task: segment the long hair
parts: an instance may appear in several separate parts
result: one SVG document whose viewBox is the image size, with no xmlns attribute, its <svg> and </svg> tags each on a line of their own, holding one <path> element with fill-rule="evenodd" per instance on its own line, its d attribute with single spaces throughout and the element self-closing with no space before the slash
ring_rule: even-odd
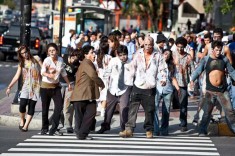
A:
<svg viewBox="0 0 235 156">
<path fill-rule="evenodd" d="M 175 67 L 174 63 L 173 54 L 171 50 L 170 49 L 166 49 L 162 52 L 164 53 L 168 51 L 170 56 L 170 57 L 167 61 L 166 59 L 166 64 L 167 62 L 169 72 L 172 74 L 174 73 Z"/>
<path fill-rule="evenodd" d="M 99 47 L 100 47 L 97 54 L 97 64 L 99 68 L 103 68 L 103 59 L 106 53 L 107 54 L 108 54 L 109 48 L 108 42 L 106 41 L 104 41 L 100 43 Z"/>
<path fill-rule="evenodd" d="M 35 65 L 36 61 L 30 52 L 30 49 L 27 47 L 29 46 L 27 46 L 23 44 L 24 45 L 19 46 L 18 51 L 17 51 L 19 63 L 21 68 L 23 68 L 24 67 L 25 59 L 23 56 L 22 58 L 21 51 L 25 49 L 29 59 L 30 60 L 31 60 Z"/>
<path fill-rule="evenodd" d="M 118 48 L 120 44 L 117 38 L 115 37 L 117 36 L 111 35 L 107 38 L 112 42 L 114 42 L 114 48 L 113 46 L 112 50 L 110 54 L 112 57 L 116 57 L 116 53 L 117 49 Z"/>
</svg>

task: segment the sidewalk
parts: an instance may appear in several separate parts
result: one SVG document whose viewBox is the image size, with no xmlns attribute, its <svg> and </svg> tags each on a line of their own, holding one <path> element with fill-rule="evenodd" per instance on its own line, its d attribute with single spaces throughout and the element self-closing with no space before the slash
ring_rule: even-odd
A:
<svg viewBox="0 0 235 156">
<path fill-rule="evenodd" d="M 198 135 L 197 131 L 197 127 L 192 124 L 193 119 L 195 112 L 196 114 L 198 100 L 200 99 L 197 97 L 193 99 L 189 98 L 188 115 L 188 131 L 186 132 L 180 132 L 179 121 L 179 112 L 178 108 L 177 110 L 172 109 L 170 115 L 170 126 L 169 131 L 170 135 L 183 135 L 196 136 Z M 0 100 L 0 125 L 13 126 L 18 126 L 19 122 L 19 119 L 18 106 L 12 103 L 14 96 L 12 93 L 9 97 L 6 97 Z M 30 122 L 29 130 L 31 129 L 40 130 L 41 128 L 41 112 L 42 108 L 41 107 L 41 101 L 38 101 L 36 105 L 35 112 L 35 114 L 31 123 Z M 138 114 L 135 131 L 137 133 L 143 133 L 145 132 L 143 128 L 144 117 L 144 113 L 142 109 L 140 109 Z M 119 114 L 115 114 L 112 120 L 112 123 L 110 133 L 117 133 L 120 131 L 119 122 Z M 100 125 L 103 121 L 103 117 L 97 116 L 96 117 L 97 122 L 96 125 L 96 130 L 100 130 Z M 11 113 L 11 108 L 13 107 L 17 113 Z M 52 112 L 53 104 L 50 108 L 50 114 L 52 114 Z M 228 134 L 227 130 L 226 129 L 223 133 Z M 215 135 L 215 131 L 213 134 Z M 160 116 L 161 118 L 161 113 Z M 210 128 L 213 129 L 215 128 Z"/>
</svg>

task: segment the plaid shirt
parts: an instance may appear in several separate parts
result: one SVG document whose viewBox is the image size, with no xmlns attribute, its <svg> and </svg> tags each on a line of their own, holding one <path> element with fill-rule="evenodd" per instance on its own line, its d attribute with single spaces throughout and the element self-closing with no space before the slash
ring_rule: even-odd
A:
<svg viewBox="0 0 235 156">
<path fill-rule="evenodd" d="M 195 70 L 194 63 L 191 57 L 188 53 L 185 53 L 185 55 L 181 56 L 177 51 L 173 53 L 174 61 L 175 59 L 176 69 L 176 73 L 175 75 L 179 86 L 182 87 L 187 87 L 188 84 L 190 80 L 191 73 Z"/>
</svg>

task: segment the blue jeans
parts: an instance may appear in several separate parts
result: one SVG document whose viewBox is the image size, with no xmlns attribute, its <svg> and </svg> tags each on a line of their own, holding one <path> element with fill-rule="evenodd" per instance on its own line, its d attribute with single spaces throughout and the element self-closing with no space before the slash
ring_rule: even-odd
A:
<svg viewBox="0 0 235 156">
<path fill-rule="evenodd" d="M 201 122 L 199 128 L 199 133 L 207 134 L 207 128 L 209 124 L 211 116 L 211 115 L 215 102 L 218 101 L 220 105 L 221 105 L 225 113 L 225 117 L 228 125 L 232 132 L 235 133 L 235 114 L 231 104 L 230 97 L 228 91 L 223 92 L 225 93 L 219 92 L 214 92 L 206 90 L 205 100 L 205 104 L 203 106 L 204 113 L 203 114 Z"/>
<path fill-rule="evenodd" d="M 235 111 L 235 86 L 232 85 L 231 89 L 232 91 L 231 97 L 232 99 L 232 106 Z"/>
<path fill-rule="evenodd" d="M 157 91 L 155 98 L 155 106 L 154 123 L 154 134 L 158 135 L 160 132 L 161 130 L 161 134 L 164 135 L 168 135 L 169 120 L 170 110 L 173 94 L 173 93 L 164 94 L 160 93 Z M 163 99 L 162 106 L 162 114 L 161 123 L 161 127 L 159 130 L 159 120 L 158 116 L 159 112 L 159 106 L 161 99 Z"/>
</svg>

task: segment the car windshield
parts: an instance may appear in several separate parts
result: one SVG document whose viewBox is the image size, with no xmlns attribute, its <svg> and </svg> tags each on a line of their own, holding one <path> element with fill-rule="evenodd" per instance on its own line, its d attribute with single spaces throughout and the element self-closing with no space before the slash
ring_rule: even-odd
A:
<svg viewBox="0 0 235 156">
<path fill-rule="evenodd" d="M 12 26 L 9 28 L 9 32 L 8 35 L 13 36 L 20 36 L 20 26 Z M 40 35 L 38 29 L 34 27 L 31 27 L 31 37 L 40 37 Z"/>
<path fill-rule="evenodd" d="M 0 34 L 5 33 L 3 32 L 7 31 L 8 27 L 7 29 L 7 26 L 0 26 Z"/>
</svg>

